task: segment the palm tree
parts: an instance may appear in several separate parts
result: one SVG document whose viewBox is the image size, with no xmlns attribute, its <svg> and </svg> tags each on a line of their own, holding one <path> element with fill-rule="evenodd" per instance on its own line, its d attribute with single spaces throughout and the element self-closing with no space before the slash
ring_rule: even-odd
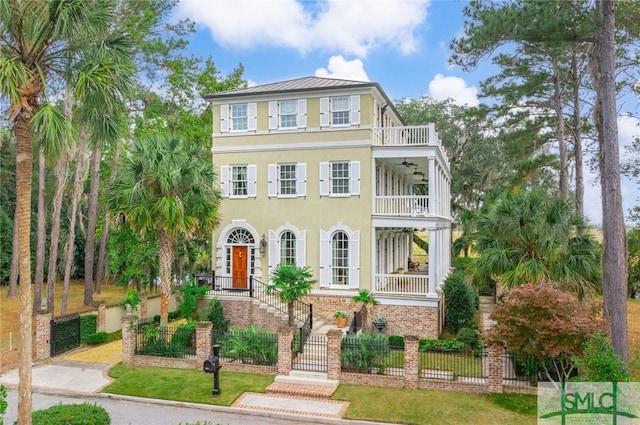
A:
<svg viewBox="0 0 640 425">
<path fill-rule="evenodd" d="M 106 0 L 5 0 L 0 3 L 0 97 L 10 105 L 5 115 L 13 126 L 17 141 L 16 164 L 16 188 L 18 195 L 16 207 L 19 247 L 20 324 L 18 424 L 31 424 L 32 399 L 31 394 L 32 334 L 31 329 L 31 256 L 30 237 L 32 172 L 34 136 L 47 144 L 60 144 L 70 132 L 69 121 L 60 110 L 48 102 L 50 82 L 68 82 L 76 99 L 81 101 L 87 117 L 96 118 L 86 121 L 88 125 L 100 124 L 100 137 L 111 133 L 120 125 L 111 113 L 120 109 L 122 93 L 130 86 L 131 72 L 127 38 L 115 31 L 113 23 L 114 2 Z M 97 136 L 96 127 L 92 127 L 92 133 Z"/>
<path fill-rule="evenodd" d="M 507 192 L 499 197 L 483 212 L 478 215 L 475 222 L 476 228 L 474 251 L 479 255 L 469 263 L 469 270 L 474 282 L 496 281 L 509 288 L 515 287 L 526 283 L 557 282 L 564 289 L 572 292 L 581 297 L 594 292 L 600 283 L 600 252 L 598 245 L 591 235 L 585 232 L 586 224 L 583 216 L 577 213 L 574 206 L 570 201 L 553 197 L 540 190 Z"/>
<path fill-rule="evenodd" d="M 287 304 L 288 308 L 288 322 L 289 326 L 294 326 L 294 303 L 310 292 L 316 280 L 311 279 L 312 275 L 308 267 L 300 267 L 293 263 L 280 263 L 274 270 L 272 274 L 272 282 L 266 288 L 266 293 L 278 292 L 281 301 Z"/>
<path fill-rule="evenodd" d="M 159 259 L 159 275 L 161 282 L 161 324 L 166 325 L 168 321 L 168 312 L 173 280 L 172 266 L 174 261 L 178 238 L 182 237 L 188 239 L 209 234 L 218 224 L 217 212 L 221 197 L 219 191 L 213 187 L 215 177 L 210 151 L 206 146 L 195 143 L 187 143 L 175 135 L 149 135 L 143 138 L 134 140 L 128 151 L 123 153 L 117 177 L 113 181 L 107 200 L 113 222 L 119 225 L 123 223 L 142 236 L 151 235 L 155 238 L 158 247 Z"/>
</svg>

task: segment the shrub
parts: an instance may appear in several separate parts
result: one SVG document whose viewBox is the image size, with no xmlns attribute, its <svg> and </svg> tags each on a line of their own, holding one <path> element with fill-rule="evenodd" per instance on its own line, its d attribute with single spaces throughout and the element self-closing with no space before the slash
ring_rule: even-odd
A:
<svg viewBox="0 0 640 425">
<path fill-rule="evenodd" d="M 456 339 L 467 346 L 472 350 L 477 348 L 481 346 L 481 342 L 475 329 L 468 328 L 464 327 L 459 330 L 456 336 Z"/>
<path fill-rule="evenodd" d="M 97 314 L 90 314 L 88 315 L 84 315 L 80 316 L 80 341 L 83 343 L 88 343 L 86 339 L 95 334 L 97 329 Z"/>
<path fill-rule="evenodd" d="M 252 325 L 244 329 L 231 328 L 220 340 L 221 350 L 221 356 L 229 358 L 233 360 L 238 360 L 243 363 L 251 363 L 263 365 L 274 365 L 277 363 L 278 351 L 278 340 L 277 335 L 267 330 L 260 329 L 256 325 Z"/>
<path fill-rule="evenodd" d="M 404 336 L 393 335 L 388 337 L 388 343 L 390 348 L 395 349 L 404 349 Z"/>
<path fill-rule="evenodd" d="M 198 286 L 196 282 L 192 278 L 188 278 L 186 282 L 180 286 L 179 293 L 177 297 L 178 305 L 177 311 L 189 321 L 193 320 L 197 320 L 197 314 L 196 310 L 197 306 L 197 301 L 203 298 L 210 289 L 206 286 Z"/>
<path fill-rule="evenodd" d="M 139 294 L 136 290 L 132 289 L 131 289 L 127 291 L 127 294 L 125 299 L 121 301 L 119 305 L 124 308 L 126 308 L 126 305 L 129 304 L 131 308 L 132 311 L 135 311 L 142 300 Z"/>
<path fill-rule="evenodd" d="M 171 339 L 171 345 L 177 349 L 182 348 L 193 347 L 195 338 L 195 321 L 187 324 L 182 324 L 177 327 Z"/>
<path fill-rule="evenodd" d="M 3 423 L 3 419 L 2 418 L 7 408 L 7 404 L 6 400 L 7 394 L 6 388 L 2 385 L 0 385 L 0 425 L 4 424 Z"/>
<path fill-rule="evenodd" d="M 365 332 L 359 335 L 347 335 L 342 339 L 341 348 L 341 364 L 344 369 L 354 369 L 358 371 L 368 373 L 373 368 L 383 368 L 383 358 L 389 351 L 389 345 L 387 337 L 379 333 Z"/>
<path fill-rule="evenodd" d="M 615 352 L 613 348 L 605 336 L 601 333 L 596 333 L 587 340 L 584 344 L 584 351 L 581 357 L 574 356 L 573 360 L 580 373 L 580 380 L 588 382 L 629 382 L 629 377 L 624 362 Z"/>
<path fill-rule="evenodd" d="M 111 418 L 107 411 L 101 406 L 95 404 L 84 403 L 80 404 L 58 404 L 47 409 L 37 410 L 32 413 L 32 421 L 33 425 L 111 425 Z"/>
<path fill-rule="evenodd" d="M 218 297 L 215 297 L 209 301 L 208 306 L 208 312 L 206 315 L 207 319 L 212 322 L 213 326 L 212 328 L 214 332 L 218 332 L 219 333 L 228 331 L 229 320 L 224 317 L 224 312 L 222 304 Z"/>
<path fill-rule="evenodd" d="M 107 333 L 105 332 L 97 332 L 90 335 L 85 338 L 84 343 L 90 345 L 95 345 L 105 343 L 107 340 Z"/>
<path fill-rule="evenodd" d="M 456 339 L 450 339 L 437 340 L 433 339 L 421 339 L 419 342 L 419 351 L 422 352 L 430 351 L 447 352 L 455 352 L 466 351 L 468 348 L 466 344 Z"/>
<path fill-rule="evenodd" d="M 477 297 L 475 291 L 469 286 L 465 280 L 465 274 L 461 271 L 456 271 L 447 278 L 443 286 L 443 290 L 445 299 L 445 323 L 455 334 L 460 329 L 464 327 L 474 327 L 474 317 L 477 304 Z"/>
</svg>

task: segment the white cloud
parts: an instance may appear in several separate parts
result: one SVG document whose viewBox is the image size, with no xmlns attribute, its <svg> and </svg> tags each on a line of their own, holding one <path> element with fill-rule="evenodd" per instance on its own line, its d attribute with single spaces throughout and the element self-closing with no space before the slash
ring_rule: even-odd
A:
<svg viewBox="0 0 640 425">
<path fill-rule="evenodd" d="M 364 69 L 362 61 L 358 59 L 348 61 L 343 58 L 341 54 L 337 56 L 333 56 L 329 59 L 328 70 L 324 68 L 320 68 L 315 71 L 315 77 L 332 78 L 352 80 L 363 81 L 370 81 Z"/>
<path fill-rule="evenodd" d="M 468 87 L 464 79 L 458 77 L 450 76 L 446 77 L 439 72 L 429 84 L 429 96 L 434 99 L 441 100 L 452 99 L 456 104 L 472 106 L 479 106 L 479 101 L 477 95 L 477 87 Z"/>
<path fill-rule="evenodd" d="M 327 0 L 313 5 L 294 0 L 275 0 L 269 1 L 247 0 L 210 0 L 206 2 L 195 0 L 183 0 L 178 5 L 178 14 L 208 28 L 216 42 L 227 47 L 245 49 L 264 45 L 272 47 L 289 47 L 304 52 L 316 49 L 326 49 L 365 58 L 370 50 L 379 46 L 390 46 L 406 55 L 417 51 L 420 41 L 415 31 L 426 19 L 429 0 L 399 0 L 353 1 Z"/>
</svg>

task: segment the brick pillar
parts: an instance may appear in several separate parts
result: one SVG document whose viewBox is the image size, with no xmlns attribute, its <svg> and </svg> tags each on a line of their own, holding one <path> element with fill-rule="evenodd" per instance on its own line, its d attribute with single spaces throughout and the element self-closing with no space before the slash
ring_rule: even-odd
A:
<svg viewBox="0 0 640 425">
<path fill-rule="evenodd" d="M 141 297 L 141 301 L 139 305 L 139 316 L 142 320 L 146 320 L 148 317 L 148 310 L 147 306 L 148 302 L 148 298 L 146 293 L 141 293 L 140 296 Z"/>
<path fill-rule="evenodd" d="M 53 318 L 53 314 L 46 310 L 36 313 L 35 332 L 36 337 L 35 342 L 36 346 L 35 349 L 36 353 L 35 358 L 36 361 L 42 361 L 50 358 L 51 354 L 51 321 Z"/>
<path fill-rule="evenodd" d="M 503 392 L 503 357 L 504 347 L 499 344 L 494 344 L 487 347 L 488 356 L 484 362 L 483 360 L 483 365 L 486 364 L 486 370 L 484 371 L 487 377 L 487 390 L 490 392 Z"/>
<path fill-rule="evenodd" d="M 103 301 L 99 301 L 94 304 L 97 310 L 97 321 L 96 332 L 106 332 L 106 303 Z"/>
<path fill-rule="evenodd" d="M 340 380 L 341 364 L 340 358 L 341 350 L 341 342 L 343 335 L 342 329 L 330 329 L 327 333 L 327 379 Z"/>
<path fill-rule="evenodd" d="M 419 340 L 418 336 L 408 335 L 404 337 L 404 387 L 410 389 L 415 389 L 418 387 L 419 369 Z"/>
<path fill-rule="evenodd" d="M 211 334 L 213 325 L 212 322 L 198 322 L 196 326 L 196 339 L 195 343 L 196 347 L 196 366 L 201 367 L 207 359 L 211 356 L 212 352 Z"/>
<path fill-rule="evenodd" d="M 292 351 L 293 329 L 288 327 L 283 327 L 278 332 L 278 350 L 277 373 L 280 375 L 288 375 L 292 368 Z"/>
<path fill-rule="evenodd" d="M 133 315 L 126 315 L 121 318 L 122 332 L 122 361 L 123 365 L 133 365 L 133 357 L 135 353 L 137 330 L 137 316 Z"/>
</svg>

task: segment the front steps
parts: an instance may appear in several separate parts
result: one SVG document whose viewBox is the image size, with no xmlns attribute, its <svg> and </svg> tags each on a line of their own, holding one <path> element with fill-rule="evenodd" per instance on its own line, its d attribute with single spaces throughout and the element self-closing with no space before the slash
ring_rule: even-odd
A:
<svg viewBox="0 0 640 425">
<path fill-rule="evenodd" d="M 268 394 L 284 394 L 288 395 L 309 397 L 316 398 L 331 398 L 340 383 L 336 380 L 329 380 L 326 373 L 293 370 L 287 375 L 280 375 L 275 377 L 275 382 L 265 389 Z"/>
</svg>

